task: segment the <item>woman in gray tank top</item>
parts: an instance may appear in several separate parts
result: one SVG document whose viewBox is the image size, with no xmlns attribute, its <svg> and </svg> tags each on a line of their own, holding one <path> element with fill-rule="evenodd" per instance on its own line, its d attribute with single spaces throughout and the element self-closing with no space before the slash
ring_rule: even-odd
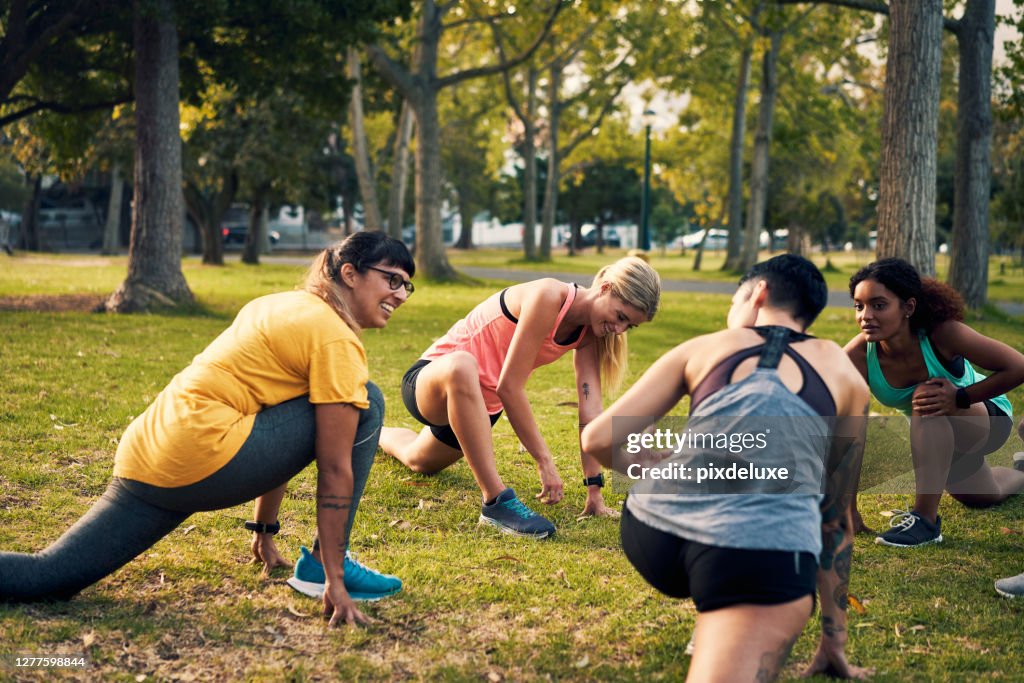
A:
<svg viewBox="0 0 1024 683">
<path fill-rule="evenodd" d="M 732 302 L 726 330 L 692 339 L 663 355 L 635 385 L 583 431 L 583 449 L 637 484 L 632 488 L 622 518 L 622 544 L 629 560 L 651 585 L 673 598 L 693 597 L 698 614 L 689 680 L 774 680 L 811 613 L 816 586 L 821 600 L 822 639 L 808 671 L 860 679 L 871 672 L 848 664 L 845 656 L 847 591 L 852 547 L 850 504 L 859 471 L 868 396 L 867 386 L 837 344 L 803 334 L 824 306 L 828 296 L 823 277 L 807 259 L 786 254 L 756 265 L 742 280 Z M 659 422 L 655 430 L 648 429 L 690 394 L 692 410 L 687 425 Z"/>
</svg>

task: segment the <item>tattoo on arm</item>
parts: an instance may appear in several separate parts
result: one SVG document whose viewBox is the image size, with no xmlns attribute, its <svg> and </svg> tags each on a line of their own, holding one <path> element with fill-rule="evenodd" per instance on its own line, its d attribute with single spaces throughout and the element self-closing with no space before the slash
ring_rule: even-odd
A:
<svg viewBox="0 0 1024 683">
<path fill-rule="evenodd" d="M 846 611 L 848 604 L 848 588 L 852 559 L 852 546 L 848 546 L 837 554 L 834 561 L 835 571 L 839 581 L 833 592 L 833 598 L 836 606 L 841 610 Z"/>
<path fill-rule="evenodd" d="M 826 637 L 833 638 L 839 633 L 845 631 L 845 628 L 837 624 L 833 618 L 828 616 L 822 616 L 821 620 L 823 633 Z"/>
<path fill-rule="evenodd" d="M 585 382 L 582 385 L 582 389 L 585 401 L 589 399 L 590 391 L 589 384 Z"/>
<path fill-rule="evenodd" d="M 334 495 L 326 494 L 317 494 L 318 508 L 340 510 L 347 510 L 351 508 L 352 504 L 353 496 Z"/>
</svg>

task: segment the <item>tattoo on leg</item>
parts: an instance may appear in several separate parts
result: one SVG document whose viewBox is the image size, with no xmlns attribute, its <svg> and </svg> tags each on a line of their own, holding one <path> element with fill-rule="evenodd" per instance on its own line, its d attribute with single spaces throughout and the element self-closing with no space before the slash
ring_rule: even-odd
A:
<svg viewBox="0 0 1024 683">
<path fill-rule="evenodd" d="M 589 399 L 590 390 L 589 386 L 590 385 L 586 382 L 582 384 L 582 389 L 584 396 L 585 400 Z"/>
<path fill-rule="evenodd" d="M 778 676 L 788 657 L 792 648 L 796 642 L 797 636 L 795 636 L 784 643 L 780 649 L 776 651 L 769 651 L 765 652 L 761 655 L 759 668 L 755 675 L 755 682 L 758 683 L 774 681 Z"/>
</svg>

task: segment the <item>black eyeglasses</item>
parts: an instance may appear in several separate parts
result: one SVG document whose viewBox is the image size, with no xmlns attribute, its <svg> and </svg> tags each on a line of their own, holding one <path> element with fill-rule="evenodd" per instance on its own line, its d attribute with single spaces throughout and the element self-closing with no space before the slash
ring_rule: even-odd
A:
<svg viewBox="0 0 1024 683">
<path fill-rule="evenodd" d="M 371 266 L 367 266 L 367 268 L 384 274 L 388 276 L 388 284 L 391 290 L 397 290 L 403 286 L 408 296 L 414 292 L 414 284 L 410 281 L 406 280 L 398 273 Z"/>
</svg>

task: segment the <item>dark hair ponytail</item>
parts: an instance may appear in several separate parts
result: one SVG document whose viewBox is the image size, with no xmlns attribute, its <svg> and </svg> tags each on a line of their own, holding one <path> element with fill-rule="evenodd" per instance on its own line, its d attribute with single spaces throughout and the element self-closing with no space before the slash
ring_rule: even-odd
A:
<svg viewBox="0 0 1024 683">
<path fill-rule="evenodd" d="M 349 262 L 358 272 L 363 273 L 370 267 L 381 263 L 401 268 L 411 277 L 415 274 L 415 264 L 405 244 L 379 231 L 365 231 L 352 234 L 344 240 L 327 248 L 315 257 L 306 275 L 302 289 L 322 298 L 354 331 L 359 332 L 360 328 L 352 316 L 341 294 L 342 288 L 338 277 L 342 266 Z"/>
<path fill-rule="evenodd" d="M 960 321 L 964 319 L 964 302 L 959 293 L 949 285 L 932 278 L 922 278 L 911 264 L 899 258 L 886 258 L 874 262 L 860 269 L 850 278 L 849 289 L 852 298 L 857 285 L 864 280 L 873 280 L 883 285 L 905 302 L 912 298 L 917 302 L 909 321 L 912 330 L 929 332 L 938 324 L 951 320 Z"/>
</svg>

